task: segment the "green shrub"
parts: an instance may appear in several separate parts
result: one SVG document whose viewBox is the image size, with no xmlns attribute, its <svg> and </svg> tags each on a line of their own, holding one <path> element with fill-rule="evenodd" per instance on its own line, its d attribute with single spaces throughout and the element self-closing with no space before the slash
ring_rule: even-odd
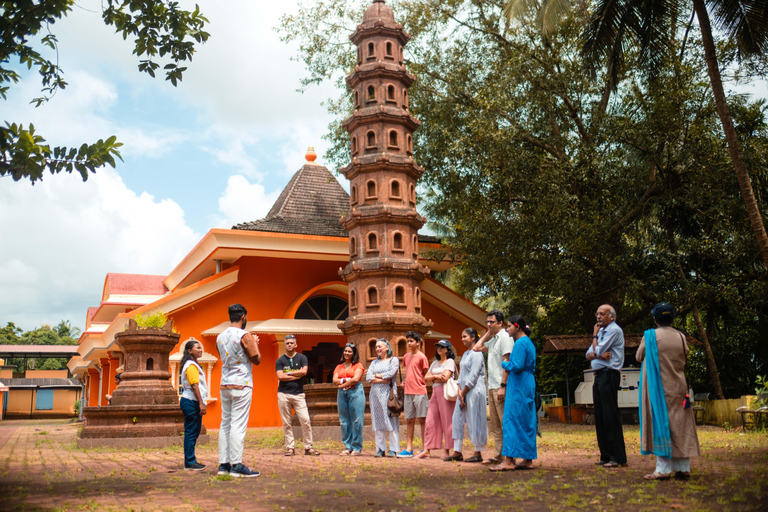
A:
<svg viewBox="0 0 768 512">
<path fill-rule="evenodd" d="M 167 315 L 161 311 L 155 311 L 157 312 L 144 314 L 137 314 L 134 318 L 139 329 L 158 328 L 163 328 L 168 321 Z"/>
</svg>

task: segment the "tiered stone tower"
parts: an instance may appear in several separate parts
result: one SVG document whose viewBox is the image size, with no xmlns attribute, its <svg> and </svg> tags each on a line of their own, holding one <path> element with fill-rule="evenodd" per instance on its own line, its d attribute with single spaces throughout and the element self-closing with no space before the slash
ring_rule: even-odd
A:
<svg viewBox="0 0 768 512">
<path fill-rule="evenodd" d="M 427 220 L 416 211 L 416 183 L 423 171 L 413 160 L 412 135 L 421 123 L 411 115 L 408 109 L 408 89 L 415 79 L 406 70 L 403 63 L 403 48 L 410 38 L 401 25 L 395 22 L 393 12 L 382 0 L 375 0 L 365 13 L 363 21 L 349 38 L 357 47 L 357 67 L 345 80 L 353 92 L 354 112 L 342 125 L 351 136 L 351 164 L 341 171 L 350 182 L 350 210 L 340 221 L 349 234 L 350 262 L 339 274 L 349 287 L 349 318 L 339 326 L 349 340 L 357 345 L 361 361 L 367 366 L 374 355 L 375 339 L 388 338 L 397 356 L 403 356 L 406 349 L 404 333 L 410 329 L 425 335 L 432 323 L 421 315 L 421 297 L 420 284 L 430 271 L 418 263 L 418 231 Z"/>
</svg>

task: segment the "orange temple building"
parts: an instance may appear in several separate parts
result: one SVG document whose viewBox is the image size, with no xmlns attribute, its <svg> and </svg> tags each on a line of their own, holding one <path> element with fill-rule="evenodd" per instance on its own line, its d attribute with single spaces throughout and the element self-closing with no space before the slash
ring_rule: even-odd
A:
<svg viewBox="0 0 768 512">
<path fill-rule="evenodd" d="M 170 354 L 172 382 L 178 391 L 180 348 L 190 337 L 202 342 L 205 352 L 201 362 L 211 391 L 204 426 L 218 429 L 222 410 L 218 407 L 220 367 L 215 340 L 228 325 L 227 306 L 241 302 L 249 312 L 247 330 L 259 336 L 263 363 L 253 368 L 254 388 L 249 427 L 282 425 L 277 407 L 275 361 L 284 351 L 284 335 L 296 334 L 299 349 L 309 360 L 308 383 L 329 383 L 347 340 L 356 343 L 366 367 L 373 355 L 370 342 L 381 336 L 390 340 L 397 356 L 406 354 L 405 331 L 414 330 L 424 333 L 426 356 L 433 358 L 432 343 L 442 338 L 450 339 L 460 355 L 465 349 L 458 340 L 464 327 L 485 328 L 485 311 L 435 280 L 430 274 L 449 269 L 454 262 L 425 258 L 442 247 L 438 238 L 417 234 L 426 220 L 416 212 L 416 182 L 422 172 L 413 159 L 412 136 L 420 123 L 409 113 L 407 89 L 415 79 L 404 68 L 402 50 L 409 38 L 382 0 L 374 0 L 351 39 L 358 48 L 358 65 L 347 80 L 354 97 L 354 112 L 344 125 L 351 137 L 352 163 L 341 171 L 350 182 L 349 195 L 326 168 L 314 163 L 316 156 L 311 147 L 306 162 L 294 175 L 265 218 L 236 225 L 231 229 L 212 229 L 166 277 L 110 273 L 106 277 L 99 305 L 88 309 L 78 353 L 67 365 L 72 373 L 86 383 L 86 400 L 88 406 L 107 406 L 107 397 L 115 388 L 115 374 L 124 358 L 114 338 L 135 314 L 162 311 L 172 319 L 181 342 Z"/>
</svg>

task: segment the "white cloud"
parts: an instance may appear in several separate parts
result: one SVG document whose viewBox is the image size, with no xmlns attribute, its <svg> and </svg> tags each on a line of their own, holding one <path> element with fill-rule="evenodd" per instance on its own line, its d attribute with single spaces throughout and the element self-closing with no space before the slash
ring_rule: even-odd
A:
<svg viewBox="0 0 768 512">
<path fill-rule="evenodd" d="M 147 193 L 137 194 L 128 189 L 115 171 L 109 169 L 100 171 L 85 183 L 76 175 L 48 176 L 34 187 L 24 182 L 17 183 L 7 178 L 0 179 L 0 238 L 3 242 L 0 246 L 0 323 L 12 321 L 26 329 L 45 323 L 55 324 L 62 319 L 68 319 L 75 325 L 83 326 L 87 306 L 97 305 L 106 272 L 167 274 L 201 237 L 185 223 L 183 210 L 173 200 L 157 200 Z"/>
<path fill-rule="evenodd" d="M 242 222 L 256 220 L 264 218 L 271 208 L 281 191 L 277 191 L 267 194 L 264 187 L 260 184 L 252 184 L 243 175 L 234 175 L 229 178 L 226 189 L 219 200 L 219 210 L 224 217 L 216 221 L 217 227 L 230 228 L 234 225 Z"/>
</svg>

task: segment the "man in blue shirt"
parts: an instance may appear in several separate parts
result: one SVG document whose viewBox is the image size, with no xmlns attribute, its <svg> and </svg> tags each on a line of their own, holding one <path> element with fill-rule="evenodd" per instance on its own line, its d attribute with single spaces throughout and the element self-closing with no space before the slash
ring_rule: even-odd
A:
<svg viewBox="0 0 768 512">
<path fill-rule="evenodd" d="M 614 468 L 627 464 L 623 431 L 618 403 L 618 392 L 620 384 L 620 371 L 624 363 L 624 331 L 615 323 L 616 311 L 612 306 L 605 304 L 598 308 L 593 334 L 593 342 L 586 354 L 586 358 L 591 362 L 591 366 L 594 371 L 593 396 L 596 432 L 601 459 L 596 463 L 606 468 Z"/>
</svg>

